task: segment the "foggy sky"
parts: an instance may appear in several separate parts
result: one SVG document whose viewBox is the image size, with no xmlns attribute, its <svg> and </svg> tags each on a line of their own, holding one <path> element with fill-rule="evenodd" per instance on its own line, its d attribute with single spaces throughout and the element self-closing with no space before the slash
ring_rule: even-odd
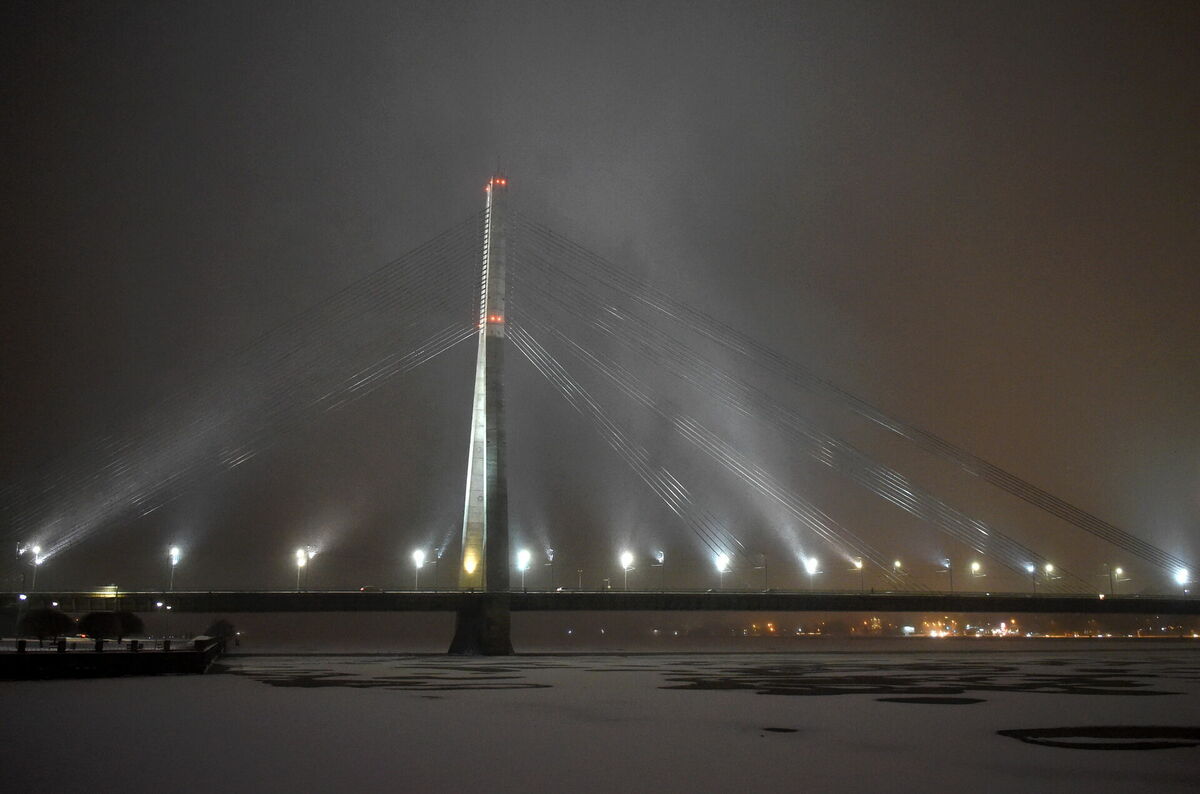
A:
<svg viewBox="0 0 1200 794">
<path fill-rule="evenodd" d="M 84 441 L 128 429 L 156 401 L 211 377 L 224 357 L 298 312 L 482 208 L 482 185 L 498 164 L 511 178 L 513 200 L 521 209 L 855 393 L 1180 556 L 1200 563 L 1200 143 L 1200 11 L 1191 3 L 289 3 L 7 3 L 4 9 L 2 292 L 3 482 L 22 482 Z M 330 553 L 313 568 L 314 586 L 408 585 L 407 551 L 457 536 L 474 352 L 463 345 L 376 394 L 351 415 L 332 415 L 238 471 L 201 484 L 149 517 L 113 523 L 46 565 L 47 583 L 159 585 L 166 544 L 186 545 L 183 586 L 289 586 L 291 548 L 315 541 Z M 514 542 L 557 547 L 565 570 L 615 577 L 620 545 L 695 556 L 695 541 L 513 352 L 509 372 Z M 809 407 L 836 431 L 1087 576 L 1116 557 L 1090 538 L 820 405 Z M 963 553 L 916 520 L 770 446 L 770 432 L 730 421 L 736 440 L 853 529 L 914 564 Z M 800 582 L 779 531 L 780 513 L 699 462 L 675 461 L 718 512 Z"/>
</svg>

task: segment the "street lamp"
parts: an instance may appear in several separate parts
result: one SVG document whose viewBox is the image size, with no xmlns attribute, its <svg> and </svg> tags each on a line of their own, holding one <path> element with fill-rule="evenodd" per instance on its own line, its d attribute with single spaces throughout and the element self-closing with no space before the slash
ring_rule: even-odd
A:
<svg viewBox="0 0 1200 794">
<path fill-rule="evenodd" d="M 949 574 L 949 592 L 953 594 L 954 590 L 953 569 L 951 560 L 948 558 L 943 561 L 944 570 Z"/>
<path fill-rule="evenodd" d="M 415 571 L 414 590 L 419 592 L 419 579 L 420 571 L 426 560 L 426 552 L 422 549 L 417 549 L 412 552 L 411 558 L 413 562 Z"/>
<path fill-rule="evenodd" d="M 557 580 L 554 564 L 555 549 L 548 547 L 545 550 L 547 561 L 545 565 L 550 568 L 550 589 L 552 592 L 557 590 Z"/>
<path fill-rule="evenodd" d="M 1032 592 L 1036 595 L 1037 589 L 1036 565 L 1028 562 L 1025 566 L 1026 572 L 1030 574 L 1032 586 Z"/>
<path fill-rule="evenodd" d="M 853 561 L 854 568 L 860 573 L 860 592 L 865 592 L 865 571 L 863 558 L 859 557 Z"/>
<path fill-rule="evenodd" d="M 730 556 L 722 551 L 714 556 L 714 563 L 719 573 L 719 589 L 723 589 L 723 585 L 724 575 L 729 571 L 730 561 Z"/>
<path fill-rule="evenodd" d="M 171 546 L 168 552 L 169 562 L 169 591 L 173 591 L 173 586 L 176 567 L 181 559 L 181 549 L 177 546 Z"/>
<path fill-rule="evenodd" d="M 628 592 L 628 572 L 632 567 L 634 560 L 634 556 L 631 551 L 625 550 L 620 555 L 619 560 L 624 572 L 624 590 Z"/>
<path fill-rule="evenodd" d="M 813 590 L 813 578 L 818 571 L 819 563 L 818 559 L 814 557 L 809 557 L 804 560 L 804 567 L 809 579 L 809 590 Z"/>
<path fill-rule="evenodd" d="M 37 573 L 40 566 L 46 558 L 41 555 L 41 546 L 34 546 L 31 550 L 33 554 L 32 562 L 33 572 L 31 583 L 31 590 L 36 592 L 36 583 Z"/>
<path fill-rule="evenodd" d="M 1114 568 L 1111 564 L 1105 563 L 1110 586 L 1110 595 L 1115 595 L 1115 585 L 1122 581 L 1127 581 L 1120 578 L 1124 572 L 1120 566 Z"/>
<path fill-rule="evenodd" d="M 769 574 L 767 556 L 763 553 L 758 554 L 758 565 L 754 567 L 754 570 L 763 570 L 763 592 L 767 592 L 769 589 Z"/>
<path fill-rule="evenodd" d="M 1186 587 L 1191 580 L 1190 575 L 1190 571 L 1184 567 L 1180 567 L 1175 571 L 1173 576 L 1175 583 L 1181 587 Z"/>
<path fill-rule="evenodd" d="M 527 549 L 522 549 L 518 551 L 516 559 L 518 568 L 521 573 L 521 584 L 523 592 L 527 592 L 525 581 L 525 574 L 530 565 L 531 557 L 531 552 Z"/>
<path fill-rule="evenodd" d="M 307 555 L 304 549 L 297 548 L 295 552 L 295 560 L 297 568 L 296 577 L 296 589 L 298 593 L 301 588 L 301 574 L 308 561 Z"/>
<path fill-rule="evenodd" d="M 656 563 L 652 564 L 652 567 L 660 567 L 660 589 L 665 593 L 665 552 L 661 550 L 656 551 L 654 556 Z"/>
<path fill-rule="evenodd" d="M 18 545 L 17 550 L 17 556 L 21 557 L 27 552 L 31 552 L 32 556 L 29 564 L 33 567 L 30 591 L 36 591 L 36 580 L 38 568 L 47 558 L 41 554 L 42 550 L 40 545 L 24 546 Z"/>
</svg>

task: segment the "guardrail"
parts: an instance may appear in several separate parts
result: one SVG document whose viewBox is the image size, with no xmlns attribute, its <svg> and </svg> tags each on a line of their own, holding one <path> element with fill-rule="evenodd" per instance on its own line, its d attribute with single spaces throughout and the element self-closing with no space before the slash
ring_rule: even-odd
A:
<svg viewBox="0 0 1200 794">
<path fill-rule="evenodd" d="M 506 600 L 511 611 L 782 611 L 1038 613 L 1136 614 L 1200 614 L 1200 597 L 1053 595 L 1022 593 L 959 593 L 823 591 L 568 591 L 515 592 L 496 596 Z M 303 612 L 458 611 L 483 595 L 478 593 L 421 591 L 237 591 L 181 592 L 149 592 L 106 595 L 67 592 L 30 594 L 20 603 L 13 594 L 0 597 L 0 608 L 54 606 L 68 612 L 121 610 L 146 613 L 160 612 L 158 604 L 170 605 L 173 612 L 210 613 Z"/>
</svg>

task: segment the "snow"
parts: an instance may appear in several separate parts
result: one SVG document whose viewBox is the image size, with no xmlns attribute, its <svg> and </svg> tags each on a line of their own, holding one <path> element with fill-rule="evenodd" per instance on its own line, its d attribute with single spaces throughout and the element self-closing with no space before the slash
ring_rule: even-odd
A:
<svg viewBox="0 0 1200 794">
<path fill-rule="evenodd" d="M 1000 729 L 1128 725 L 1200 725 L 1200 648 L 1147 646 L 1143 648 L 959 653 L 947 652 L 538 655 L 468 659 L 434 655 L 232 655 L 224 660 L 227 673 L 202 676 L 1 683 L 6 715 L 0 745 L 9 790 L 70 792 L 259 791 L 731 792 L 987 790 L 994 791 L 1193 791 L 1200 768 L 1200 748 L 1135 751 L 1069 749 L 1034 745 L 997 734 Z M 886 702 L 880 697 L 980 699 L 976 704 Z"/>
</svg>

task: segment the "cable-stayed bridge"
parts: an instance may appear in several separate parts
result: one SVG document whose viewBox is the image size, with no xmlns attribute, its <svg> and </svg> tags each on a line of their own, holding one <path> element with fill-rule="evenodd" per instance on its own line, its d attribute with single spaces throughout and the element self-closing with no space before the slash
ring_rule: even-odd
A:
<svg viewBox="0 0 1200 794">
<path fill-rule="evenodd" d="M 6 531 L 31 571 L 114 522 L 156 511 L 207 478 L 235 470 L 323 414 L 352 404 L 470 339 L 478 346 L 461 538 L 438 550 L 459 561 L 455 593 L 177 593 L 171 596 L 182 610 L 376 609 L 453 610 L 459 613 L 458 649 L 505 652 L 508 609 L 823 609 L 1012 611 L 1193 612 L 1197 602 L 1185 596 L 1194 569 L 1187 560 L 837 386 L 718 318 L 689 305 L 510 206 L 506 176 L 489 180 L 486 208 L 235 352 L 224 364 L 223 374 L 148 409 L 134 433 L 91 441 L 1 493 Z M 529 364 L 596 432 L 704 550 L 723 583 L 711 592 L 512 593 L 503 373 L 514 354 Z M 961 473 L 1048 516 L 1084 543 L 1159 572 L 1160 593 L 1133 599 L 1115 593 L 1122 569 L 1107 569 L 1108 586 L 1066 559 L 1054 559 L 998 521 L 983 519 L 832 431 L 797 405 L 797 393 L 858 418 Z M 794 524 L 801 555 L 795 565 L 812 577 L 822 557 L 871 572 L 873 593 L 724 592 L 724 572 L 765 568 L 766 562 L 675 467 L 622 415 L 631 409 L 650 419 L 657 433 L 713 465 Z M 933 588 L 910 575 L 894 549 L 838 520 L 812 496 L 739 444 L 695 406 L 704 402 L 786 441 L 790 450 L 915 520 L 928 532 L 969 551 L 972 562 L 942 561 L 948 587 Z M 1029 592 L 1018 595 L 962 593 L 962 583 L 978 573 L 983 562 L 1029 584 Z M 85 594 L 54 593 L 60 603 L 92 603 Z M 298 569 L 317 551 L 298 551 Z M 123 596 L 139 607 L 146 594 Z M 748 378 L 731 361 L 759 374 Z M 789 388 L 764 387 L 765 378 Z"/>
</svg>

